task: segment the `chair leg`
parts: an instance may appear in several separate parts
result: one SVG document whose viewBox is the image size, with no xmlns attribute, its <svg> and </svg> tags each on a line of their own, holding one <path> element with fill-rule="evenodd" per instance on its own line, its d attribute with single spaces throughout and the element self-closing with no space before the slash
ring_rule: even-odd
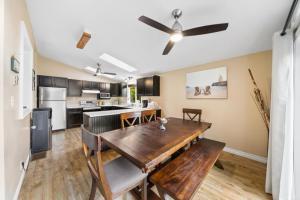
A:
<svg viewBox="0 0 300 200">
<path fill-rule="evenodd" d="M 224 170 L 224 168 L 222 164 L 219 159 L 218 159 L 214 165 L 218 168 L 222 170 Z"/>
<path fill-rule="evenodd" d="M 148 191 L 147 183 L 147 179 L 146 177 L 143 181 L 142 197 L 142 200 L 147 200 L 147 189 Z"/>
<path fill-rule="evenodd" d="M 97 187 L 96 183 L 97 184 L 94 178 L 92 178 L 92 185 L 90 195 L 89 200 L 94 200 L 95 198 L 95 196 Z"/>
</svg>

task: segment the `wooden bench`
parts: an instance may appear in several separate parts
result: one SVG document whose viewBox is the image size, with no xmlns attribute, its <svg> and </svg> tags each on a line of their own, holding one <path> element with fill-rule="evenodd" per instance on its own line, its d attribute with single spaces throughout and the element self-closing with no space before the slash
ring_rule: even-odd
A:
<svg viewBox="0 0 300 200">
<path fill-rule="evenodd" d="M 161 199 L 165 200 L 165 194 L 167 194 L 176 200 L 184 200 L 191 199 L 201 184 L 211 168 L 213 167 L 219 156 L 225 146 L 225 143 L 223 143 L 207 139 L 202 139 L 188 150 L 183 153 L 173 160 L 160 170 L 154 174 L 150 177 L 150 181 L 155 184 L 157 188 L 160 195 Z"/>
</svg>

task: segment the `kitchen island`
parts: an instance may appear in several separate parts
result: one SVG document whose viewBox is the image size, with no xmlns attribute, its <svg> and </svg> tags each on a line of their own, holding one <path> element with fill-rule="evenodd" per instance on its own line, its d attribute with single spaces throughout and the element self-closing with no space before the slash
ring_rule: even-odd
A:
<svg viewBox="0 0 300 200">
<path fill-rule="evenodd" d="M 97 134 L 122 128 L 121 127 L 120 114 L 124 113 L 133 112 L 141 112 L 147 110 L 152 110 L 155 108 L 136 108 L 124 107 L 120 107 L 120 109 L 116 110 L 99 111 L 93 112 L 85 112 L 83 115 L 83 124 L 86 129 L 93 133 Z M 161 117 L 161 111 L 158 107 L 157 110 L 157 117 Z"/>
</svg>

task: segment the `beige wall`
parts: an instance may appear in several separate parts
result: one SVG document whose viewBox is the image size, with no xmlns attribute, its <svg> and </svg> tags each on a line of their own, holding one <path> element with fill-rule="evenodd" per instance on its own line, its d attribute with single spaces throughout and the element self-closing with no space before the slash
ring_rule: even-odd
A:
<svg viewBox="0 0 300 200">
<path fill-rule="evenodd" d="M 10 57 L 14 54 L 17 58 L 19 53 L 20 29 L 20 21 L 24 21 L 33 46 L 35 46 L 30 22 L 26 7 L 25 0 L 5 0 L 4 21 L 4 70 L 1 74 L 5 85 L 3 98 L 4 104 L 4 142 L 5 176 L 5 199 L 12 199 L 16 191 L 22 172 L 20 169 L 20 162 L 24 161 L 28 158 L 30 147 L 30 116 L 28 116 L 22 120 L 17 119 L 19 94 L 18 91 L 18 86 L 14 86 L 12 83 L 13 77 L 17 75 L 10 71 Z M 14 104 L 11 106 L 11 99 L 14 98 Z M 35 59 L 36 61 L 36 54 Z"/>
<path fill-rule="evenodd" d="M 57 61 L 41 56 L 39 56 L 37 66 L 37 74 L 42 75 L 56 76 L 60 77 L 64 77 L 72 79 L 83 80 L 95 81 L 112 82 L 116 82 L 114 81 L 104 77 L 96 77 L 91 74 L 84 71 L 68 65 L 66 65 Z"/>
<path fill-rule="evenodd" d="M 213 123 L 212 128 L 206 133 L 206 137 L 225 142 L 227 146 L 236 149 L 261 156 L 267 156 L 267 132 L 256 106 L 251 96 L 252 88 L 247 69 L 251 68 L 259 86 L 263 92 L 269 94 L 270 92 L 271 68 L 271 51 L 267 51 L 250 55 L 230 59 L 211 63 L 204 65 L 192 67 L 161 74 L 161 97 L 157 98 L 152 97 L 153 101 L 158 101 L 163 111 L 166 116 L 182 117 L 182 108 L 198 108 L 203 110 L 203 120 Z M 185 94 L 186 73 L 196 71 L 219 67 L 222 66 L 227 66 L 228 70 L 228 99 L 186 99 Z"/>
</svg>

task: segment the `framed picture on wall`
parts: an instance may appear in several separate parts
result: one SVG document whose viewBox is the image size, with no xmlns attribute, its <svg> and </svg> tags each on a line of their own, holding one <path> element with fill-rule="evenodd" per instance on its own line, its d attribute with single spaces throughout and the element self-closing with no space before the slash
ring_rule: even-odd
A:
<svg viewBox="0 0 300 200">
<path fill-rule="evenodd" d="M 11 56 L 11 71 L 16 72 L 14 73 L 19 73 L 20 66 L 20 62 L 17 60 L 15 56 Z"/>
<path fill-rule="evenodd" d="M 186 98 L 196 99 L 211 98 L 227 98 L 228 89 L 227 86 L 227 67 L 225 66 L 223 67 L 222 67 L 206 70 L 189 73 L 187 73 L 186 78 Z"/>
</svg>

